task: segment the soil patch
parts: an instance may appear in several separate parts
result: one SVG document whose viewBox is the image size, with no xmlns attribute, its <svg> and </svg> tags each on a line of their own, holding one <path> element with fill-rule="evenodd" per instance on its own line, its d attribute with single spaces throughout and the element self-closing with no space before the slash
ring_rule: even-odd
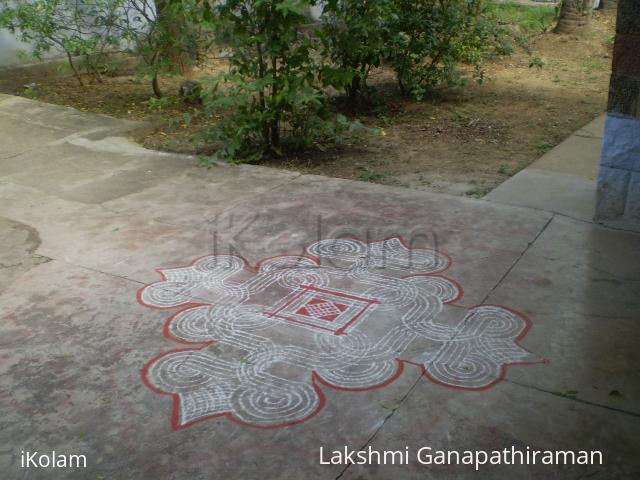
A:
<svg viewBox="0 0 640 480">
<path fill-rule="evenodd" d="M 368 135 L 334 149 L 289 156 L 267 161 L 268 165 L 309 173 L 382 183 L 468 196 L 482 196 L 603 112 L 606 106 L 615 16 L 597 12 L 588 30 L 578 35 L 539 34 L 532 41 L 534 52 L 544 63 L 543 68 L 530 67 L 531 56 L 523 52 L 489 63 L 483 85 L 471 84 L 464 88 L 439 90 L 420 102 L 399 96 L 391 72 L 382 67 L 375 72 L 370 83 L 381 92 L 382 103 L 357 117 L 367 126 L 383 128 L 384 135 Z M 154 101 L 148 79 L 136 75 L 131 60 L 123 59 L 118 69 L 103 78 L 103 83 L 91 82 L 82 87 L 64 66 L 48 64 L 0 71 L 0 92 L 30 96 L 40 100 L 129 119 L 147 120 L 150 126 L 132 133 L 133 139 L 148 148 L 187 153 L 207 153 L 207 147 L 192 140 L 192 135 L 207 125 L 207 120 L 198 115 L 199 107 L 184 102 L 177 97 L 181 77 L 162 78 L 162 87 L 168 95 L 164 101 Z M 192 74 L 193 79 L 224 68 L 224 60 L 215 60 Z"/>
</svg>

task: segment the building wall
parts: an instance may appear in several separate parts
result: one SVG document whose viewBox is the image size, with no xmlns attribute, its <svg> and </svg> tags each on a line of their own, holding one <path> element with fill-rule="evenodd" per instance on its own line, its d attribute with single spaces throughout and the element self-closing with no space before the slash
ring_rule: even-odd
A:
<svg viewBox="0 0 640 480">
<path fill-rule="evenodd" d="M 596 220 L 611 226 L 640 231 L 640 0 L 619 0 L 616 34 L 607 116 L 598 184 L 598 199 L 596 211 Z"/>
<path fill-rule="evenodd" d="M 32 50 L 31 46 L 18 40 L 16 36 L 7 30 L 0 29 L 0 67 L 15 66 L 26 63 L 32 63 L 36 60 L 29 55 Z M 153 2 L 127 1 L 115 12 L 123 22 L 127 19 L 132 26 L 144 30 L 147 26 L 145 16 L 154 17 Z M 78 3 L 74 0 L 63 0 L 60 9 L 56 10 L 58 21 L 64 21 L 65 17 L 70 22 L 76 12 L 77 5 L 82 6 L 82 2 Z M 87 36 L 97 33 L 102 33 L 101 27 L 91 27 L 93 18 L 88 14 L 84 17 L 85 23 L 82 29 Z M 63 50 L 54 46 L 42 55 L 44 59 L 66 58 Z M 132 47 L 126 41 L 122 41 L 122 47 Z M 25 56 L 19 56 L 20 51 L 28 54 Z M 22 2 L 31 0 L 18 0 Z M 144 8 L 144 14 L 140 13 Z"/>
<path fill-rule="evenodd" d="M 13 34 L 6 30 L 0 30 L 0 67 L 17 65 L 33 60 L 28 60 L 19 58 L 18 54 L 20 51 L 25 52 L 29 52 L 29 46 L 17 40 Z"/>
<path fill-rule="evenodd" d="M 19 56 L 19 52 L 29 53 L 31 49 L 29 44 L 24 43 L 17 40 L 16 36 L 7 30 L 0 29 L 0 67 L 12 67 L 27 63 L 32 63 L 36 60 L 29 56 Z M 321 16 L 323 6 L 320 4 L 309 8 L 309 16 L 314 20 L 319 20 Z M 64 52 L 58 49 L 53 48 L 52 50 L 44 55 L 45 59 L 60 58 L 64 58 Z M 123 15 L 129 15 L 131 18 L 139 16 L 133 9 L 129 8 L 127 13 L 123 13 Z M 150 16 L 154 16 L 153 11 L 147 10 Z M 141 23 L 141 28 L 144 28 L 144 23 Z"/>
</svg>

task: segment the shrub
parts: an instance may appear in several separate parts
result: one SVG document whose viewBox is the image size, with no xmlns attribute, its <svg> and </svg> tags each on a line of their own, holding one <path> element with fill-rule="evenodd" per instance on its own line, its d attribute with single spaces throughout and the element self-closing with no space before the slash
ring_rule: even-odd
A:
<svg viewBox="0 0 640 480">
<path fill-rule="evenodd" d="M 393 12 L 393 0 L 327 0 L 323 8 L 322 27 L 319 33 L 323 48 L 323 56 L 326 62 L 322 70 L 322 76 L 325 83 L 334 87 L 344 89 L 351 103 L 355 104 L 361 95 L 368 90 L 367 79 L 372 68 L 379 67 L 388 47 L 388 37 L 389 17 Z"/>
<path fill-rule="evenodd" d="M 210 7 L 217 41 L 230 49 L 229 71 L 211 79 L 203 94 L 205 110 L 216 121 L 203 138 L 220 146 L 214 158 L 258 160 L 265 155 L 281 155 L 284 147 L 304 147 L 327 137 L 335 137 L 349 124 L 344 117 L 333 121 L 327 107 L 327 86 L 343 89 L 353 104 L 368 93 L 367 79 L 371 70 L 386 61 L 394 68 L 401 91 L 421 99 L 429 87 L 445 83 L 460 85 L 465 79 L 458 69 L 460 63 L 473 64 L 475 76 L 482 79 L 482 62 L 491 55 L 508 53 L 511 48 L 511 32 L 499 25 L 485 8 L 484 0 L 326 0 L 322 2 L 323 10 L 321 26 L 317 34 L 307 35 L 301 33 L 310 20 L 305 14 L 318 0 L 227 0 Z"/>
<path fill-rule="evenodd" d="M 213 19 L 217 40 L 231 50 L 229 71 L 210 79 L 203 93 L 205 110 L 208 114 L 219 118 L 215 125 L 205 133 L 205 140 L 219 142 L 220 147 L 214 158 L 229 160 L 257 160 L 266 155 L 280 155 L 284 146 L 296 148 L 308 146 L 322 137 L 335 135 L 345 122 L 332 122 L 325 104 L 325 95 L 318 81 L 318 65 L 311 53 L 316 50 L 315 39 L 300 34 L 300 27 L 309 22 L 306 13 L 315 0 L 229 0 L 215 7 Z"/>
<path fill-rule="evenodd" d="M 510 53 L 514 35 L 512 31 L 498 22 L 483 0 L 347 0 L 330 0 L 325 3 L 323 26 L 320 36 L 323 47 L 323 57 L 331 63 L 323 68 L 324 78 L 334 86 L 344 83 L 346 92 L 352 102 L 368 90 L 366 81 L 371 69 L 380 65 L 384 60 L 394 68 L 401 91 L 422 98 L 428 88 L 441 84 L 461 84 L 464 80 L 458 67 L 461 62 L 474 66 L 476 78 L 482 79 L 482 64 L 488 56 Z"/>
<path fill-rule="evenodd" d="M 512 32 L 506 28 L 499 25 L 484 7 L 484 0 L 394 0 L 394 13 L 390 19 L 388 29 L 391 33 L 388 45 L 386 58 L 395 70 L 399 87 L 403 93 L 410 93 L 418 98 L 422 98 L 428 88 L 441 84 L 461 85 L 466 80 L 457 67 L 461 63 L 475 66 L 474 75 L 480 80 L 483 76 L 482 64 L 489 56 L 508 54 L 512 49 Z"/>
</svg>

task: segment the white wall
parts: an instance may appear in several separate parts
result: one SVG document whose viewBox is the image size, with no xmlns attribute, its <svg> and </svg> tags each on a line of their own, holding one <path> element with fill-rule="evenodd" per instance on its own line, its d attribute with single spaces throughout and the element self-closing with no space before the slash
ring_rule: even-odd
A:
<svg viewBox="0 0 640 480">
<path fill-rule="evenodd" d="M 35 60 L 29 55 L 30 49 L 29 45 L 19 41 L 10 31 L 0 29 L 0 67 L 15 66 L 34 62 Z M 323 6 L 319 5 L 310 8 L 310 16 L 316 20 L 320 18 Z M 52 51 L 46 54 L 44 58 L 54 58 L 63 56 L 63 52 L 59 51 Z M 20 51 L 27 53 L 28 56 L 21 58 L 17 56 Z"/>
<path fill-rule="evenodd" d="M 322 5 L 315 5 L 317 6 L 312 6 L 309 10 L 310 15 L 316 20 L 319 20 L 321 16 L 323 7 Z"/>
<path fill-rule="evenodd" d="M 9 66 L 32 61 L 33 60 L 20 60 L 17 55 L 19 51 L 29 51 L 29 46 L 19 41 L 7 30 L 0 30 L 0 66 Z"/>
</svg>

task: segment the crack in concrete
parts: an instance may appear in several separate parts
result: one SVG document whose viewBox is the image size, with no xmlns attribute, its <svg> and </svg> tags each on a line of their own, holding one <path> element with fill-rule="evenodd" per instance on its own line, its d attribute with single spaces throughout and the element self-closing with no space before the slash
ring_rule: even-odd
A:
<svg viewBox="0 0 640 480">
<path fill-rule="evenodd" d="M 83 265 L 78 264 L 68 261 L 56 259 L 60 261 L 65 264 L 78 268 L 86 270 L 108 276 L 121 279 L 130 282 L 135 283 L 141 285 L 146 285 L 146 283 L 132 278 L 100 270 L 100 269 L 90 267 Z"/>
<path fill-rule="evenodd" d="M 484 297 L 481 304 L 484 304 L 491 295 L 500 285 L 532 246 L 544 232 L 555 218 L 555 213 L 547 221 L 540 230 L 521 252 L 498 281 Z M 416 380 L 399 402 L 399 407 L 386 416 L 382 422 L 382 423 L 360 449 L 361 450 L 367 447 L 373 440 L 386 424 L 401 407 L 405 401 L 413 391 L 419 382 L 424 376 L 422 373 Z M 335 480 L 339 480 L 341 478 L 351 465 L 347 465 L 336 478 Z M 435 362 L 439 359 L 439 354 L 431 361 Z M 449 341 L 455 339 L 457 332 L 456 333 Z M 441 353 L 444 349 L 443 347 L 440 351 Z"/>
<path fill-rule="evenodd" d="M 0 160 L 7 160 L 15 158 L 37 150 L 37 148 L 32 148 L 24 151 L 13 154 L 12 154 L 5 156 L 0 156 Z M 2 175 L 5 176 L 7 175 Z"/>
<path fill-rule="evenodd" d="M 22 265 L 22 263 L 18 262 L 20 263 L 11 264 L 7 265 L 1 262 L 0 263 L 0 269 L 6 269 L 11 268 L 18 267 Z"/>
<path fill-rule="evenodd" d="M 530 389 L 539 392 L 548 394 L 557 397 L 562 398 L 579 403 L 616 412 L 635 417 L 640 417 L 640 413 L 627 410 L 620 408 L 602 404 L 595 402 L 574 397 L 563 394 L 560 392 L 556 392 L 532 385 L 515 381 L 505 378 L 503 381 L 520 387 Z"/>
<path fill-rule="evenodd" d="M 593 478 L 600 474 L 601 472 L 602 474 L 602 470 L 596 470 L 596 471 L 584 475 L 580 475 L 576 480 L 583 480 Z"/>
<path fill-rule="evenodd" d="M 618 280 L 624 282 L 640 282 L 640 278 L 634 278 L 622 277 L 614 274 L 604 269 L 599 268 L 587 263 L 586 266 L 600 273 L 603 273 L 609 276 L 613 279 Z"/>
<path fill-rule="evenodd" d="M 603 136 L 599 136 L 594 134 L 586 133 L 588 132 L 582 133 L 580 131 L 573 133 L 573 136 L 590 139 L 601 140 L 603 139 Z"/>
<path fill-rule="evenodd" d="M 391 418 L 399 411 L 403 404 L 421 380 L 424 376 L 422 373 L 414 382 L 405 394 L 398 403 L 398 407 L 389 413 L 383 420 L 381 424 L 369 438 L 365 442 L 359 449 L 360 450 L 364 449 L 374 440 L 377 435 Z M 335 480 L 339 480 L 346 472 L 351 466 L 351 464 L 347 464 L 343 469 L 337 477 L 335 477 Z"/>
<path fill-rule="evenodd" d="M 530 241 L 522 252 L 518 256 L 498 281 L 483 298 L 480 304 L 484 304 L 487 300 L 493 293 L 502 283 L 529 250 L 535 243 L 553 221 L 556 215 L 554 214 L 549 218 L 545 224 L 541 229 L 535 236 L 532 241 Z"/>
<path fill-rule="evenodd" d="M 614 280 L 618 280 L 622 282 L 640 282 L 640 278 L 633 278 L 620 276 L 603 269 L 596 267 L 589 263 L 577 261 L 579 262 L 566 263 L 566 268 L 570 268 L 585 267 L 590 268 L 600 273 L 602 273 Z M 560 262 L 569 260 L 565 257 L 560 257 L 541 254 L 536 254 L 537 258 L 549 262 Z M 605 281 L 608 279 L 600 278 L 594 278 L 593 281 Z M 463 260 L 467 263 L 472 260 Z M 633 233 L 635 232 L 625 232 L 623 233 Z"/>
<path fill-rule="evenodd" d="M 581 315 L 588 317 L 599 318 L 609 320 L 633 320 L 634 318 L 635 317 L 626 316 L 606 315 L 589 313 L 585 312 L 573 312 L 574 314 Z"/>
<path fill-rule="evenodd" d="M 587 220 L 569 215 L 568 214 L 552 210 L 548 210 L 540 208 L 527 205 L 513 204 L 515 203 L 500 202 L 483 198 L 479 199 L 495 205 L 503 205 L 528 209 L 536 211 L 563 217 L 579 222 L 602 227 L 602 228 L 619 231 L 627 233 L 636 233 L 636 232 L 608 226 L 599 223 L 592 220 Z"/>
<path fill-rule="evenodd" d="M 562 398 L 595 407 L 617 412 L 635 417 L 640 417 L 640 413 L 633 412 L 615 407 L 604 405 L 586 400 L 576 398 L 572 398 L 562 394 L 541 388 L 507 379 L 502 380 L 518 387 L 529 389 Z M 395 414 L 401 408 L 403 404 L 424 376 L 420 375 L 399 402 L 399 407 L 390 413 L 383 419 L 382 423 L 376 430 L 358 450 L 363 450 L 371 443 L 386 424 Z M 334 480 L 339 480 L 352 465 L 348 464 L 339 474 Z M 590 478 L 599 473 L 598 471 L 579 478 Z"/>
</svg>

